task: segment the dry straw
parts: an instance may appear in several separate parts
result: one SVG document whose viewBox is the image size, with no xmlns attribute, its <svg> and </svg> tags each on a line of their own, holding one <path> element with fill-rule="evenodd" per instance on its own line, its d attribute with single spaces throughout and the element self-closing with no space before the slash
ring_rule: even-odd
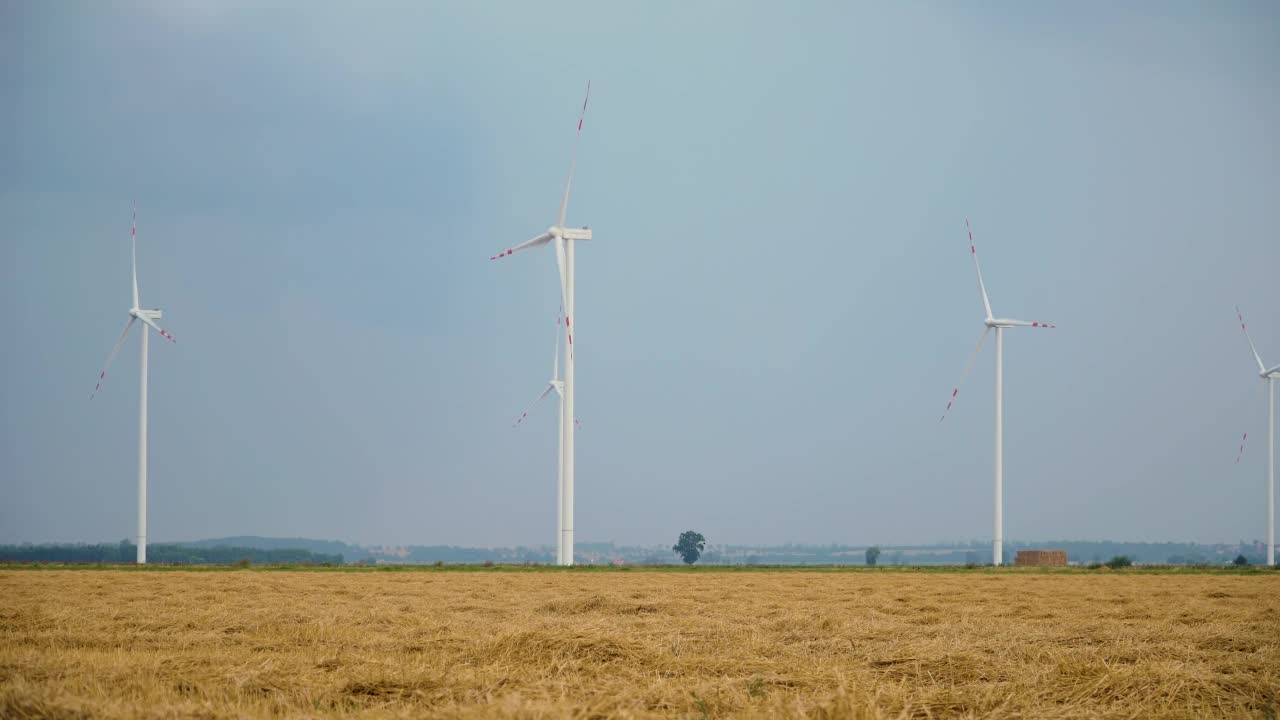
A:
<svg viewBox="0 0 1280 720">
<path fill-rule="evenodd" d="M 0 718 L 341 716 L 478 718 L 623 717 L 1037 717 L 1266 717 L 1280 701 L 1280 572 L 1240 576 L 1196 575 L 977 573 L 740 573 L 164 572 L 0 570 Z"/>
</svg>

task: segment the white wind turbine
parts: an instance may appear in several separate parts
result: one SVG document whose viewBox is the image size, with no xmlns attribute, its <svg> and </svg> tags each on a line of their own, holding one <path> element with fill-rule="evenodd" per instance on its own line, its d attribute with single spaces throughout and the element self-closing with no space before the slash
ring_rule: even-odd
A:
<svg viewBox="0 0 1280 720">
<path fill-rule="evenodd" d="M 572 320 L 575 306 L 574 287 L 574 241 L 593 239 L 590 228 L 570 228 L 565 225 L 567 208 L 576 161 L 576 154 L 590 91 L 589 82 L 581 111 L 571 157 L 571 161 L 556 222 L 541 235 L 489 258 L 493 260 L 509 256 L 519 251 L 552 243 L 555 249 L 565 318 L 565 328 L 567 341 L 563 385 L 563 409 L 561 415 L 562 449 L 563 501 L 561 505 L 561 532 L 559 565 L 573 565 L 574 535 L 573 523 L 574 509 L 574 374 L 574 358 Z"/>
<path fill-rule="evenodd" d="M 994 328 L 996 339 L 995 376 L 995 450 L 993 563 L 998 566 L 1002 564 L 1003 523 L 1002 518 L 1003 448 L 1002 392 L 1003 388 L 1003 331 L 1007 328 L 1019 327 L 1052 328 L 1057 326 L 1045 323 L 994 317 L 981 272 L 969 222 L 966 217 L 965 223 L 970 242 L 970 249 L 978 279 L 985 315 L 984 322 L 985 328 L 962 373 L 961 384 L 971 370 L 977 355 L 990 331 Z M 954 389 L 939 422 L 944 421 L 958 393 L 959 383 Z"/>
<path fill-rule="evenodd" d="M 1237 315 L 1242 329 L 1248 341 L 1259 370 L 1259 375 L 1266 383 L 1268 398 L 1268 417 L 1267 505 L 1268 527 L 1267 554 L 1266 562 L 1269 566 L 1275 564 L 1274 552 L 1275 544 L 1274 530 L 1275 514 L 1275 480 L 1274 476 L 1275 464 L 1275 381 L 1280 379 L 1280 365 L 1270 368 L 1266 368 L 1248 332 L 1242 313 L 1237 305 Z M 1240 452 L 1243 453 L 1243 441 Z"/>
<path fill-rule="evenodd" d="M 131 233 L 133 274 L 132 293 L 132 305 L 128 312 L 130 318 L 109 355 L 90 399 L 96 395 L 104 384 L 106 373 L 125 341 L 127 336 L 135 321 L 143 322 L 141 345 L 138 492 L 138 525 L 136 562 L 144 565 L 146 561 L 147 531 L 147 404 L 148 380 L 148 328 L 154 329 L 164 338 L 176 343 L 172 336 L 154 322 L 162 317 L 160 309 L 144 309 L 140 306 L 137 275 L 136 250 L 136 204 L 134 205 Z"/>
<path fill-rule="evenodd" d="M 519 427 L 533 409 L 553 391 L 557 394 L 557 400 L 560 422 L 558 426 L 557 483 L 558 490 L 557 497 L 558 516 L 557 521 L 557 563 L 562 565 L 565 556 L 564 549 L 565 486 L 564 465 L 564 423 L 565 401 L 564 382 L 560 374 L 561 330 L 560 315 L 557 315 L 555 350 L 553 361 L 553 374 L 542 393 L 522 412 L 512 427 Z M 574 425 L 581 425 L 575 418 Z"/>
</svg>

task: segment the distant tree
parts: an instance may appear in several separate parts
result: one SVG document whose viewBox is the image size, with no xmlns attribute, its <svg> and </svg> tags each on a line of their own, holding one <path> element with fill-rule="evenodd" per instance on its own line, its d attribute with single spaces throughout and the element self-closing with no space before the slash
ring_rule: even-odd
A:
<svg viewBox="0 0 1280 720">
<path fill-rule="evenodd" d="M 879 545 L 866 548 L 865 554 L 866 564 L 869 566 L 875 566 L 881 553 Z"/>
<path fill-rule="evenodd" d="M 679 537 L 677 544 L 673 546 L 673 552 L 679 554 L 684 562 L 691 565 L 697 562 L 705 546 L 705 539 L 703 535 L 691 530 L 682 533 Z"/>
<path fill-rule="evenodd" d="M 1237 566 L 1245 566 L 1249 565 L 1248 559 L 1242 554 L 1238 554 L 1232 563 Z"/>
<path fill-rule="evenodd" d="M 1107 561 L 1106 566 L 1112 569 L 1118 569 L 1132 566 L 1132 561 L 1127 555 L 1116 555 L 1111 560 Z"/>
</svg>

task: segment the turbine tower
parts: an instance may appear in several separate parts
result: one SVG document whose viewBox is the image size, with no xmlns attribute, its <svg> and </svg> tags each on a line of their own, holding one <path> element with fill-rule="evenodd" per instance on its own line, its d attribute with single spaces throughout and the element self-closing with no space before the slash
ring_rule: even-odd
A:
<svg viewBox="0 0 1280 720">
<path fill-rule="evenodd" d="M 575 136 L 569 169 L 556 222 L 543 233 L 521 244 L 490 257 L 494 261 L 519 251 L 552 243 L 555 250 L 559 276 L 567 342 L 565 354 L 563 402 L 561 425 L 563 436 L 562 448 L 563 500 L 560 512 L 562 516 L 559 565 L 572 565 L 574 545 L 574 397 L 575 387 L 574 376 L 573 319 L 575 306 L 574 287 L 575 259 L 575 241 L 592 240 L 592 232 L 588 227 L 572 228 L 565 226 L 567 209 L 576 162 L 576 155 L 590 92 L 590 82 L 588 82 Z"/>
<path fill-rule="evenodd" d="M 969 238 L 971 254 L 977 275 L 985 315 L 984 322 L 985 328 L 965 367 L 960 384 L 970 372 L 988 334 L 994 329 L 996 346 L 995 367 L 994 515 L 993 565 L 1002 565 L 1003 522 L 1002 517 L 1003 452 L 1003 336 L 1005 329 L 1017 327 L 1052 328 L 1057 326 L 1036 321 L 1027 321 L 994 317 L 983 279 L 969 222 L 966 217 L 965 223 Z M 958 394 L 959 384 L 956 385 L 939 422 L 945 419 Z"/>
<path fill-rule="evenodd" d="M 1269 567 L 1275 565 L 1274 551 L 1275 547 L 1275 453 L 1275 383 L 1280 377 L 1280 365 L 1270 368 L 1266 368 L 1247 330 L 1246 324 L 1240 310 L 1237 305 L 1237 316 L 1258 367 L 1260 377 L 1265 381 L 1268 400 L 1268 444 L 1267 479 L 1267 522 L 1268 526 L 1266 563 Z"/>
<path fill-rule="evenodd" d="M 138 495 L 137 502 L 138 522 L 136 563 L 142 564 L 146 563 L 147 529 L 147 434 L 148 352 L 149 327 L 171 342 L 176 342 L 173 337 L 156 323 L 162 316 L 160 309 L 144 309 L 140 306 L 137 274 L 136 251 L 136 203 L 133 209 L 131 233 L 133 277 L 132 288 L 132 305 L 128 312 L 129 320 L 106 360 L 90 400 L 100 391 L 105 381 L 106 373 L 125 341 L 135 321 L 142 321 L 140 377 Z"/>
</svg>

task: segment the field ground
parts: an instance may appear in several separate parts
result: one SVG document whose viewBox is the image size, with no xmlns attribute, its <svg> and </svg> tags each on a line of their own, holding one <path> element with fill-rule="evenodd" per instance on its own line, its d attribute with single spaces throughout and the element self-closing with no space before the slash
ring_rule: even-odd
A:
<svg viewBox="0 0 1280 720">
<path fill-rule="evenodd" d="M 1280 572 L 1143 574 L 1136 572 L 817 572 L 793 569 L 758 572 L 258 572 L 0 569 L 0 717 L 266 717 L 271 715 L 449 717 L 992 717 L 1275 717 L 1280 708 Z"/>
</svg>

